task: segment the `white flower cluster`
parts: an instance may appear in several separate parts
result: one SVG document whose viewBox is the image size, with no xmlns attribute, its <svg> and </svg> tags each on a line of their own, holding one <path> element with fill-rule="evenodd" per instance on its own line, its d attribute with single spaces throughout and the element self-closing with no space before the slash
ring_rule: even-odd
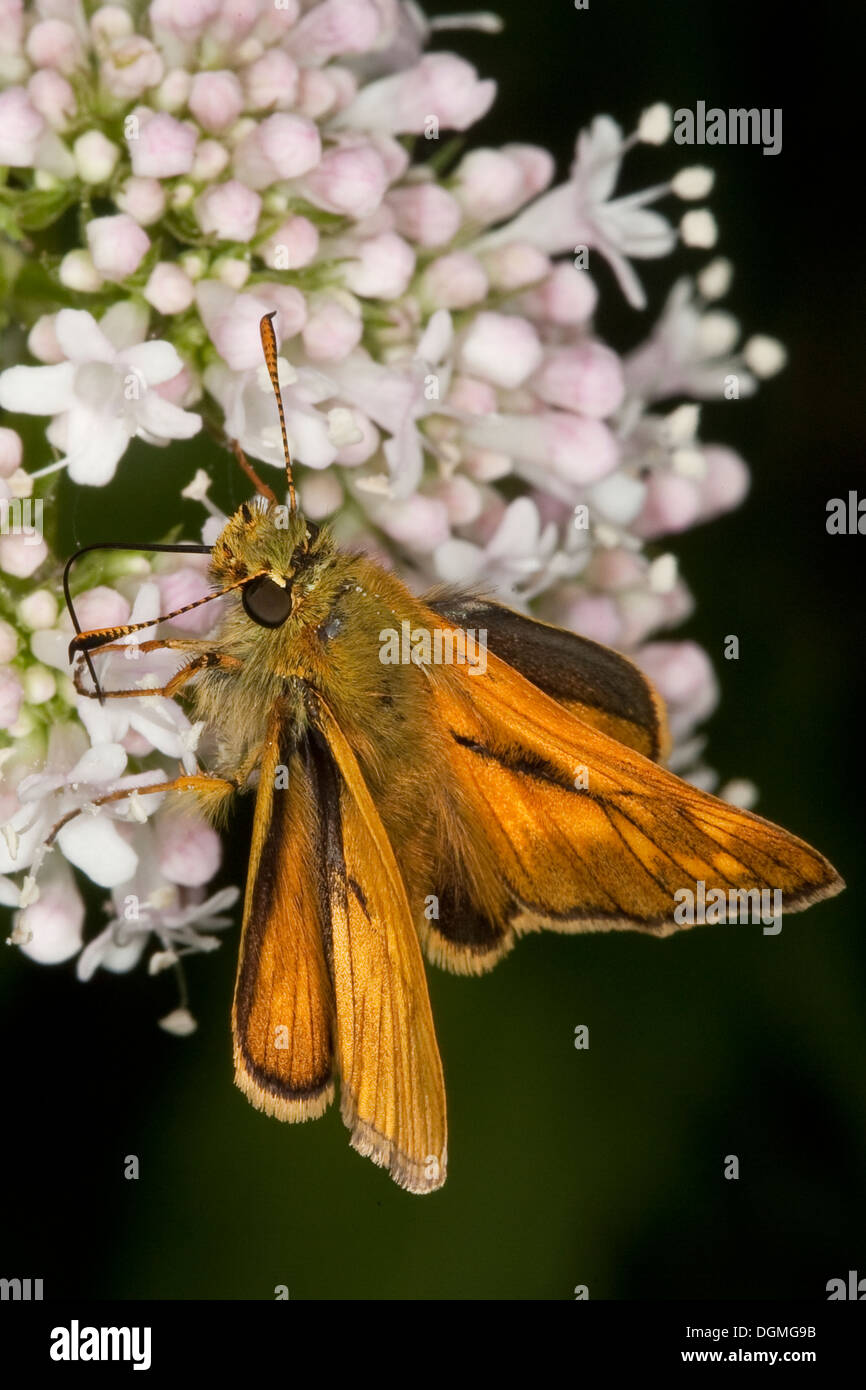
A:
<svg viewBox="0 0 866 1390">
<path fill-rule="evenodd" d="M 737 505 L 748 485 L 745 465 L 729 448 L 701 440 L 699 400 L 747 394 L 784 363 L 779 344 L 757 336 L 738 349 L 739 324 L 715 306 L 732 274 L 723 259 L 678 282 L 645 344 L 623 357 L 594 334 L 597 270 L 606 261 L 634 309 L 646 307 L 634 260 L 714 245 L 716 224 L 706 206 L 690 207 L 675 225 L 650 204 L 705 199 L 713 175 L 691 167 L 640 193 L 617 194 L 623 157 L 637 143 L 662 146 L 672 133 L 668 107 L 649 107 L 630 136 L 604 115 L 579 134 L 569 177 L 557 184 L 551 154 L 527 143 L 453 153 L 448 134 L 466 131 L 491 107 L 496 86 L 455 53 L 423 51 L 430 29 L 464 25 L 496 30 L 491 15 L 429 23 L 416 5 L 388 0 L 166 0 L 87 8 L 78 0 L 0 0 L 0 228 L 9 242 L 10 313 L 25 327 L 30 358 L 0 374 L 0 405 L 13 414 L 46 415 L 54 460 L 24 471 L 17 432 L 0 431 L 0 505 L 7 520 L 59 468 L 84 487 L 108 485 L 133 435 L 157 445 L 190 438 L 212 417 L 258 461 L 281 467 L 282 452 L 257 331 L 261 314 L 274 310 L 288 429 L 303 510 L 400 570 L 416 588 L 433 581 L 481 583 L 510 603 L 637 655 L 669 703 L 682 768 L 697 754 L 692 732 L 717 698 L 708 658 L 692 643 L 647 640 L 685 617 L 691 601 L 672 554 L 655 543 Z M 58 570 L 42 539 L 5 524 L 0 539 L 0 741 L 6 740 L 0 797 L 2 901 L 18 909 L 14 937 L 36 960 L 63 960 L 81 948 L 84 911 L 69 864 L 114 893 L 116 920 L 80 957 L 80 969 L 129 967 L 153 930 L 165 961 L 213 939 L 195 932 L 220 906 L 205 891 L 220 859 L 216 835 L 194 819 L 166 830 L 157 795 L 135 797 L 86 813 L 98 793 L 151 783 L 179 759 L 194 767 L 197 736 L 177 703 L 149 696 L 101 707 L 74 692 L 64 654 L 72 628 L 57 606 Z M 207 592 L 203 561 L 90 559 L 79 597 L 85 627 L 149 618 Z M 121 685 L 164 683 L 167 654 L 140 654 L 137 633 L 113 673 Z M 39 238 L 78 207 L 79 240 L 58 254 Z M 154 449 L 153 478 L 173 503 L 176 451 Z M 222 520 L 200 477 L 186 491 L 210 510 L 203 537 L 212 542 Z M 40 850 L 51 823 L 77 807 L 53 854 L 42 867 Z M 38 266 L 40 314 L 23 291 Z M 211 624 L 208 607 L 187 620 Z"/>
</svg>

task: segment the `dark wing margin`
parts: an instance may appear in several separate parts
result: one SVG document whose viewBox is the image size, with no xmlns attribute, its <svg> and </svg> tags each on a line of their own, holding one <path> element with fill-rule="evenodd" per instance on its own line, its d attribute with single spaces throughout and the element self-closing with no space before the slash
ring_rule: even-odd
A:
<svg viewBox="0 0 866 1390">
<path fill-rule="evenodd" d="M 630 660 L 613 650 L 567 630 L 541 622 L 488 599 L 471 596 L 438 596 L 435 592 L 422 600 L 442 619 L 459 627 L 487 630 L 486 647 L 576 717 L 654 760 L 665 757 L 668 750 L 668 734 L 663 704 L 646 676 Z"/>
</svg>

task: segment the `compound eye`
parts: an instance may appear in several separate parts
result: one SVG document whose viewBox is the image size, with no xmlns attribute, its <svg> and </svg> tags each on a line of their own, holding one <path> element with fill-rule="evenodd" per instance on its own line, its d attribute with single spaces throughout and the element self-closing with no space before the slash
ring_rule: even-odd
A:
<svg viewBox="0 0 866 1390">
<path fill-rule="evenodd" d="M 245 611 L 250 618 L 259 625 L 268 628 L 276 628 L 282 625 L 290 615 L 292 610 L 292 599 L 291 588 L 282 588 L 266 576 L 261 576 L 243 587 L 242 594 L 242 602 Z"/>
</svg>

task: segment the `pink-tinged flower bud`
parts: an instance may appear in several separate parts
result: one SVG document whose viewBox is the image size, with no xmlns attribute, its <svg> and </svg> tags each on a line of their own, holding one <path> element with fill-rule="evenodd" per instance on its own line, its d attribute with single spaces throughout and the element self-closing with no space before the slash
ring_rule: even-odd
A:
<svg viewBox="0 0 866 1390">
<path fill-rule="evenodd" d="M 355 73 L 346 67 L 339 66 L 335 64 L 329 67 L 328 76 L 335 93 L 335 112 L 342 110 L 355 98 L 359 89 L 359 80 Z M 409 158 L 407 153 L 406 162 L 408 166 Z"/>
<path fill-rule="evenodd" d="M 134 32 L 134 22 L 130 13 L 119 5 L 104 5 L 94 12 L 89 21 L 89 27 L 94 47 L 100 53 L 115 39 L 126 37 Z"/>
<path fill-rule="evenodd" d="M 73 74 L 83 61 L 83 48 L 74 28 L 61 20 L 50 19 L 36 24 L 30 31 L 26 43 L 27 56 L 36 68 L 52 67 L 67 75 Z"/>
<path fill-rule="evenodd" d="M 338 91 L 328 72 L 315 68 L 302 68 L 298 75 L 297 90 L 294 105 L 298 113 L 312 120 L 321 120 L 336 109 L 338 97 Z"/>
<path fill-rule="evenodd" d="M 451 381 L 448 394 L 447 403 L 451 408 L 471 414 L 490 414 L 498 409 L 497 395 L 494 387 L 487 382 L 465 375 L 455 375 Z"/>
<path fill-rule="evenodd" d="M 345 358 L 357 345 L 362 335 L 363 327 L 360 312 L 355 313 L 344 303 L 337 299 L 324 297 L 314 302 L 303 330 L 303 341 L 308 356 L 314 361 L 339 361 Z"/>
<path fill-rule="evenodd" d="M 721 445 L 707 445 L 703 451 L 706 468 L 705 477 L 698 482 L 701 521 L 717 516 L 739 505 L 749 489 L 749 474 L 745 462 L 733 451 Z"/>
<path fill-rule="evenodd" d="M 79 176 L 83 182 L 94 185 L 105 183 L 110 178 L 120 154 L 119 147 L 107 139 L 100 130 L 93 129 L 78 137 L 73 144 L 73 152 Z"/>
<path fill-rule="evenodd" d="M 343 265 L 343 281 L 352 292 L 362 297 L 386 300 L 397 298 L 404 293 L 414 273 L 415 255 L 408 243 L 394 233 L 387 233 L 363 240 L 358 246 L 354 258 Z"/>
<path fill-rule="evenodd" d="M 56 315 L 51 314 L 40 316 L 31 329 L 27 339 L 28 350 L 38 361 L 48 364 L 56 364 L 66 359 L 66 355 L 61 347 L 57 338 L 55 324 Z"/>
<path fill-rule="evenodd" d="M 14 87 L 0 93 L 0 165 L 15 167 L 33 167 L 37 143 L 45 127 L 45 120 L 29 100 L 27 92 L 22 87 Z"/>
<path fill-rule="evenodd" d="M 133 274 L 140 264 L 150 247 L 150 239 L 146 232 L 126 213 L 91 220 L 86 227 L 87 240 L 94 267 L 99 275 L 111 281 L 120 281 Z"/>
<path fill-rule="evenodd" d="M 696 520 L 700 511 L 700 500 L 698 488 L 694 480 L 667 471 L 652 473 L 647 480 L 647 496 L 643 507 L 632 528 L 636 534 L 645 538 L 651 538 L 688 529 Z"/>
<path fill-rule="evenodd" d="M 240 62 L 239 48 L 256 25 L 261 8 L 259 0 L 231 0 L 230 4 L 223 4 L 221 11 L 209 25 L 205 41 L 208 51 L 224 52 Z"/>
<path fill-rule="evenodd" d="M 160 314 L 169 315 L 184 312 L 194 301 L 194 287 L 192 282 L 180 267 L 170 262 L 159 262 L 154 268 L 150 275 L 144 290 L 144 297 Z"/>
<path fill-rule="evenodd" d="M 381 528 L 396 542 L 422 554 L 427 554 L 449 539 L 448 513 L 444 502 L 417 493 L 404 501 L 388 501 L 376 510 L 376 519 Z"/>
<path fill-rule="evenodd" d="M 179 570 L 159 576 L 160 612 L 176 611 L 205 597 L 211 590 L 206 573 L 189 565 L 185 566 Z M 213 627 L 219 614 L 220 604 L 216 601 L 194 609 L 172 620 L 171 626 L 184 633 L 203 635 Z"/>
<path fill-rule="evenodd" d="M 349 126 L 369 132 L 430 134 L 430 138 L 438 137 L 439 128 L 466 130 L 487 112 L 495 97 L 496 85 L 492 80 L 479 80 L 475 67 L 455 55 L 447 53 L 427 54 L 415 65 L 396 74 L 375 81 L 362 88 L 357 97 L 337 118 L 336 124 L 341 127 Z"/>
<path fill-rule="evenodd" d="M 27 85 L 27 94 L 33 106 L 53 129 L 59 131 L 64 131 L 77 112 L 77 101 L 72 87 L 66 78 L 52 68 L 37 70 L 30 78 Z"/>
<path fill-rule="evenodd" d="M 533 326 L 521 317 L 490 312 L 482 312 L 477 315 L 464 336 L 459 355 L 461 365 L 469 374 L 478 376 L 499 386 L 512 389 L 522 384 L 538 366 L 542 358 L 543 350 Z"/>
<path fill-rule="evenodd" d="M 142 226 L 152 225 L 162 217 L 165 209 L 165 192 L 160 182 L 155 178 L 133 177 L 126 180 L 123 186 L 115 196 L 116 205 Z"/>
<path fill-rule="evenodd" d="M 303 293 L 295 287 L 277 283 L 263 282 L 256 286 L 254 293 L 266 312 L 276 309 L 277 315 L 276 325 L 280 344 L 300 333 L 308 318 L 307 302 Z"/>
<path fill-rule="evenodd" d="M 23 0 L 0 0 L 0 54 L 9 55 L 19 54 L 22 50 L 23 36 Z"/>
<path fill-rule="evenodd" d="M 304 185 L 308 196 L 315 205 L 332 212 L 345 214 L 358 220 L 371 215 L 380 204 L 389 182 L 382 158 L 372 147 L 361 145 L 351 148 L 338 148 L 327 151 L 316 168 L 308 173 Z"/>
<path fill-rule="evenodd" d="M 451 526 L 467 526 L 477 520 L 481 513 L 483 500 L 481 491 L 473 481 L 456 473 L 450 478 L 439 481 L 432 486 L 430 494 L 445 505 Z"/>
<path fill-rule="evenodd" d="M 490 284 L 493 289 L 506 292 L 512 292 L 541 283 L 552 269 L 549 257 L 527 242 L 512 242 L 482 254 L 481 259 L 487 272 Z"/>
<path fill-rule="evenodd" d="M 112 96 L 123 102 L 137 99 L 149 89 L 157 86 L 162 81 L 164 70 L 162 57 L 154 45 L 145 37 L 134 34 L 114 41 L 102 59 L 100 66 L 100 78 L 103 85 Z"/>
<path fill-rule="evenodd" d="M 530 200 L 549 186 L 555 174 L 555 161 L 550 152 L 542 147 L 529 144 L 511 143 L 504 146 L 502 152 L 518 165 L 522 178 L 522 190 L 521 203 Z"/>
<path fill-rule="evenodd" d="M 368 416 L 355 408 L 352 412 L 353 423 L 361 435 L 360 439 L 339 448 L 336 457 L 336 462 L 347 467 L 355 467 L 365 462 L 375 454 L 379 446 L 381 437 L 378 429 Z"/>
<path fill-rule="evenodd" d="M 616 646 L 622 631 L 622 622 L 616 602 L 605 595 L 584 595 L 568 605 L 562 613 L 559 621 L 566 623 L 569 628 L 592 640 L 608 646 Z"/>
<path fill-rule="evenodd" d="M 235 294 L 215 279 L 200 280 L 196 288 L 196 301 L 212 342 L 220 355 L 233 371 L 244 371 L 261 365 L 261 346 L 258 329 L 262 314 L 262 303 L 252 294 Z M 277 324 L 278 341 L 282 338 Z"/>
<path fill-rule="evenodd" d="M 448 309 L 465 309 L 486 298 L 489 286 L 487 276 L 481 262 L 469 252 L 459 251 L 437 258 L 428 265 L 421 279 L 421 295 L 430 306 Z"/>
<path fill-rule="evenodd" d="M 319 161 L 321 153 L 321 141 L 318 129 L 315 124 L 302 117 L 279 112 L 264 120 L 259 127 L 259 140 L 262 151 L 279 179 L 297 178 L 312 170 Z"/>
<path fill-rule="evenodd" d="M 39 897 L 23 909 L 17 919 L 17 927 L 23 939 L 22 953 L 39 964 L 52 965 L 68 960 L 79 952 L 83 943 L 83 928 L 85 917 L 85 905 L 75 883 L 73 875 L 61 859 L 41 877 Z"/>
<path fill-rule="evenodd" d="M 294 107 L 298 88 L 298 68 L 293 59 L 280 49 L 271 49 L 244 69 L 242 78 L 247 110 L 262 111 L 272 108 L 283 109 Z M 306 111 L 301 111 L 302 115 L 311 115 Z"/>
<path fill-rule="evenodd" d="M 159 396 L 173 404 L 178 405 L 185 409 L 194 405 L 201 399 L 202 393 L 200 379 L 187 364 L 170 380 L 158 384 L 153 388 Z"/>
<path fill-rule="evenodd" d="M 553 269 L 549 277 L 543 284 L 522 296 L 521 305 L 531 317 L 564 324 L 583 323 L 590 318 L 595 308 L 598 296 L 596 287 L 586 272 L 566 263 L 558 263 Z"/>
<path fill-rule="evenodd" d="M 379 132 L 369 137 L 369 142 L 381 157 L 389 184 L 398 183 L 407 172 L 410 162 L 410 155 L 404 144 L 394 137 Z M 368 142 L 366 137 L 356 136 L 350 137 L 346 136 L 343 141 L 344 147 L 366 145 Z"/>
<path fill-rule="evenodd" d="M 289 46 L 310 65 L 323 65 L 339 54 L 366 53 L 375 45 L 382 23 L 379 11 L 373 0 L 325 0 L 313 7 L 289 33 Z"/>
<path fill-rule="evenodd" d="M 483 225 L 502 219 L 520 203 L 524 179 L 520 167 L 506 155 L 494 149 L 477 149 L 465 156 L 456 169 L 454 192 L 467 218 Z"/>
<path fill-rule="evenodd" d="M 606 426 L 596 420 L 583 418 L 562 412 L 549 412 L 543 417 L 547 428 L 550 462 L 558 474 L 568 481 L 580 484 L 593 482 L 609 474 L 619 462 L 619 448 L 616 438 Z"/>
<path fill-rule="evenodd" d="M 234 156 L 235 171 L 251 188 L 262 189 L 279 180 L 299 177 L 315 169 L 321 154 L 321 140 L 318 127 L 306 118 L 293 114 L 277 112 L 252 129 L 239 145 Z"/>
<path fill-rule="evenodd" d="M 140 119 L 136 138 L 129 138 L 128 142 L 133 173 L 141 177 L 167 178 L 190 173 L 193 165 L 195 147 L 198 139 L 198 132 L 192 124 L 182 122 L 163 112 L 152 113 L 143 111 L 136 113 Z"/>
<path fill-rule="evenodd" d="M 211 273 L 223 283 L 238 291 L 244 288 L 249 278 L 250 272 L 249 263 L 241 257 L 225 256 L 220 256 L 212 263 Z"/>
<path fill-rule="evenodd" d="M 575 346 L 550 350 L 531 383 L 538 394 L 546 403 L 601 419 L 613 413 L 622 402 L 625 388 L 621 361 L 615 352 L 597 342 L 588 340 Z"/>
<path fill-rule="evenodd" d="M 716 703 L 717 691 L 715 675 L 707 654 L 694 641 L 678 642 L 653 642 L 642 648 L 637 657 L 640 666 L 650 678 L 665 701 L 680 709 L 688 707 L 691 722 L 696 722 L 710 713 Z"/>
<path fill-rule="evenodd" d="M 299 215 L 290 218 L 261 246 L 260 253 L 269 268 L 279 270 L 291 270 L 307 265 L 315 258 L 319 244 L 319 231 L 312 222 L 305 217 Z"/>
<path fill-rule="evenodd" d="M 209 187 L 196 201 L 196 211 L 202 231 L 215 234 L 219 240 L 245 243 L 251 240 L 255 234 L 261 209 L 261 197 L 237 179 Z"/>
<path fill-rule="evenodd" d="M 49 552 L 44 540 L 28 535 L 13 535 L 0 536 L 0 570 L 16 578 L 27 579 L 45 562 Z"/>
<path fill-rule="evenodd" d="M 613 547 L 609 548 L 599 547 L 594 553 L 586 574 L 593 587 L 608 590 L 615 593 L 637 586 L 643 582 L 646 566 L 646 562 L 638 554 L 623 548 Z"/>
<path fill-rule="evenodd" d="M 300 0 L 280 0 L 279 9 L 276 5 L 263 8 L 255 28 L 255 38 L 265 47 L 280 44 L 294 31 L 300 15 Z"/>
<path fill-rule="evenodd" d="M 229 151 L 217 141 L 205 139 L 197 145 L 192 172 L 193 180 L 201 182 L 210 182 L 218 178 L 227 167 L 230 161 Z"/>
<path fill-rule="evenodd" d="M 103 280 L 95 268 L 89 251 L 78 249 L 65 254 L 57 272 L 61 284 L 68 288 L 88 293 L 95 292 L 102 288 Z"/>
<path fill-rule="evenodd" d="M 191 113 L 204 129 L 212 133 L 220 133 L 228 129 L 242 112 L 244 105 L 244 94 L 238 77 L 230 70 L 200 72 L 193 76 L 188 105 Z"/>
<path fill-rule="evenodd" d="M 188 42 L 196 38 L 219 13 L 222 7 L 222 0 L 152 0 L 148 13 L 151 23 L 155 26 L 165 29 Z"/>
<path fill-rule="evenodd" d="M 0 666 L 6 666 L 13 660 L 17 653 L 18 647 L 18 638 L 14 628 L 4 620 L 0 619 Z"/>
<path fill-rule="evenodd" d="M 463 465 L 467 473 L 478 482 L 483 483 L 497 481 L 513 472 L 513 461 L 510 455 L 497 450 L 480 448 L 466 448 L 463 452 Z"/>
<path fill-rule="evenodd" d="M 23 447 L 20 435 L 13 429 L 6 427 L 0 427 L 0 478 L 7 478 L 14 474 L 21 465 L 23 454 Z"/>
<path fill-rule="evenodd" d="M 394 214 L 396 230 L 408 239 L 426 247 L 440 246 L 449 243 L 458 231 L 462 218 L 461 206 L 450 192 L 431 182 L 390 189 L 385 201 Z"/>
<path fill-rule="evenodd" d="M 106 585 L 99 585 L 82 593 L 75 600 L 76 612 L 83 631 L 107 627 L 122 626 L 128 622 L 130 613 L 130 605 L 120 593 Z"/>
<path fill-rule="evenodd" d="M 187 813 L 169 818 L 158 817 L 156 821 L 156 838 L 159 869 L 170 882 L 198 888 L 207 883 L 218 870 L 221 860 L 221 846 L 219 834 L 203 821 Z"/>
<path fill-rule="evenodd" d="M 311 473 L 300 484 L 300 501 L 303 514 L 311 520 L 320 521 L 336 512 L 343 502 L 344 492 L 339 480 L 334 472 L 329 471 L 321 473 Z"/>
<path fill-rule="evenodd" d="M 192 75 L 183 68 L 177 68 L 168 72 L 152 96 L 152 104 L 159 110 L 171 113 L 179 112 L 186 106 L 192 86 Z"/>
</svg>

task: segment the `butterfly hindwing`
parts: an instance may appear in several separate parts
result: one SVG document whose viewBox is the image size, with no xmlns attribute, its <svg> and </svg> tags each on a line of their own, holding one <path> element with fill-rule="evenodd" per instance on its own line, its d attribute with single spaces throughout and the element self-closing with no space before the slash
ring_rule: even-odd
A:
<svg viewBox="0 0 866 1390">
<path fill-rule="evenodd" d="M 484 634 L 484 643 L 495 655 L 578 718 L 652 759 L 666 756 L 669 740 L 663 703 L 642 671 L 623 655 L 582 636 L 532 618 L 489 599 L 452 595 L 442 598 L 427 598 L 430 609 L 446 622 Z"/>
</svg>

